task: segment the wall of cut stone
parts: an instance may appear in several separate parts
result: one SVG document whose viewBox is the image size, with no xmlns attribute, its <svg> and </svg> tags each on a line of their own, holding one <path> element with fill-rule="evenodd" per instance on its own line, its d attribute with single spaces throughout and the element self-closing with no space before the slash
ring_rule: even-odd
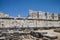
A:
<svg viewBox="0 0 60 40">
<path fill-rule="evenodd" d="M 44 20 L 46 21 L 42 20 L 0 20 L 0 27 L 16 27 L 14 26 L 19 27 L 60 27 L 60 21 L 48 21 Z"/>
<path fill-rule="evenodd" d="M 21 18 L 18 14 L 18 17 L 16 17 L 21 19 L 18 20 L 19 19 L 13 18 L 15 19 L 1 19 L 4 18 L 8 18 L 6 17 L 10 18 L 10 16 L 6 14 L 0 13 L 0 27 L 60 27 L 60 20 L 58 20 L 59 18 L 58 19 L 58 14 L 54 14 L 47 12 L 37 11 L 29 10 L 29 14 L 27 18 L 28 19 L 22 19 Z M 11 18 L 12 18 L 12 17 L 11 16 Z"/>
</svg>

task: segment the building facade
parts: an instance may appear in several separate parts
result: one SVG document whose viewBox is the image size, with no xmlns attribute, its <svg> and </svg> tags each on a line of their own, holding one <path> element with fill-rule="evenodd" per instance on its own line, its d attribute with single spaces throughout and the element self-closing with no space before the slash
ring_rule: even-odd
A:
<svg viewBox="0 0 60 40">
<path fill-rule="evenodd" d="M 29 10 L 29 12 L 27 13 L 29 13 L 27 17 L 25 19 L 19 16 L 21 15 L 19 15 L 16 17 L 15 18 L 10 16 L 7 14 L 0 13 L 0 28 L 7 28 L 12 27 L 10 28 L 15 27 L 60 27 L 60 16 L 59 15 L 55 13 L 51 13 L 47 12 L 37 11 Z"/>
</svg>

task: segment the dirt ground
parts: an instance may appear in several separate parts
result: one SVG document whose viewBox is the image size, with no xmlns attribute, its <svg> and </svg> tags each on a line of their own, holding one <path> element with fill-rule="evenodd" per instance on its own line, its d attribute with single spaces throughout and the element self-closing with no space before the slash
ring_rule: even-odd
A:
<svg viewBox="0 0 60 40">
<path fill-rule="evenodd" d="M 49 34 L 55 35 L 59 38 L 55 40 L 60 40 L 60 33 L 56 32 L 54 32 L 54 29 L 49 29 L 51 30 L 37 30 L 39 31 L 43 31 L 48 33 Z"/>
</svg>

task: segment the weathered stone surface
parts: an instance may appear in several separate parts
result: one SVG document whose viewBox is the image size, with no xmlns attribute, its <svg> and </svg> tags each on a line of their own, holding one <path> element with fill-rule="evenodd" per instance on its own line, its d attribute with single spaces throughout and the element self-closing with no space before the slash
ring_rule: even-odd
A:
<svg viewBox="0 0 60 40">
<path fill-rule="evenodd" d="M 14 19 L 10 19 L 14 17 L 11 17 L 7 14 L 0 13 L 0 25 L 1 29 L 3 27 L 60 27 L 60 20 L 57 19 L 59 19 L 58 14 L 53 14 L 48 12 L 44 12 L 38 11 L 29 10 L 29 14 L 27 18 L 25 19 L 23 19 L 19 14 L 18 17 L 14 18 Z M 18 18 L 20 19 L 15 19 L 17 18 Z M 7 17 L 8 17 L 8 18 L 7 19 Z"/>
</svg>

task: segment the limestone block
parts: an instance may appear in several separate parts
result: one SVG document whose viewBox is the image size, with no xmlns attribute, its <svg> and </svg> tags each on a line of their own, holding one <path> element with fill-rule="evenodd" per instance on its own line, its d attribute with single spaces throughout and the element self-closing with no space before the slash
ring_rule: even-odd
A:
<svg viewBox="0 0 60 40">
<path fill-rule="evenodd" d="M 39 12 L 39 19 L 46 19 L 45 12 Z"/>
<path fill-rule="evenodd" d="M 51 15 L 53 15 L 48 13 L 47 15 L 47 19 L 49 20 L 53 20 L 52 19 Z"/>
<path fill-rule="evenodd" d="M 54 14 L 54 20 L 58 20 L 58 14 Z"/>
</svg>

